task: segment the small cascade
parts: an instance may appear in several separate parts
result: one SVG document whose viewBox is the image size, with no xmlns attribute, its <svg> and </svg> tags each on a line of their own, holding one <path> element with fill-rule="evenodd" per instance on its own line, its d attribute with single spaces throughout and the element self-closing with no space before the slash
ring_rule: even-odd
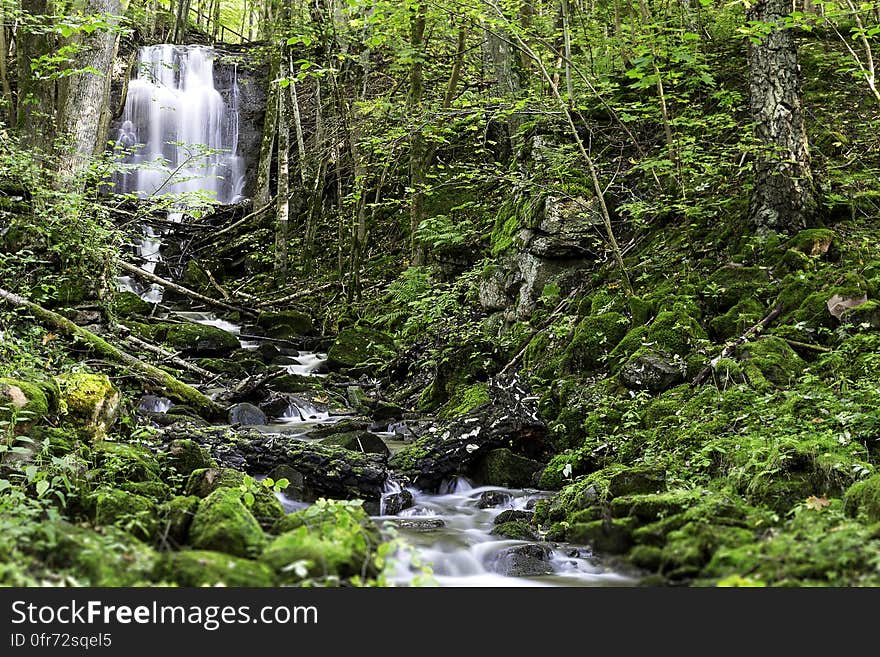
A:
<svg viewBox="0 0 880 657">
<path fill-rule="evenodd" d="M 178 223 L 184 220 L 186 208 L 207 203 L 234 203 L 243 200 L 244 164 L 238 153 L 239 125 L 239 91 L 235 69 L 232 90 L 226 100 L 216 88 L 214 80 L 214 50 L 206 46 L 182 46 L 160 44 L 140 48 L 137 76 L 129 82 L 122 122 L 114 141 L 122 168 L 112 176 L 113 190 L 120 194 L 135 194 L 141 198 L 182 194 L 176 210 L 168 214 L 169 221 Z M 162 230 L 145 223 L 142 237 L 134 245 L 141 267 L 152 274 L 161 260 Z M 144 286 L 128 277 L 121 277 L 116 281 L 120 289 L 133 291 L 146 301 L 155 303 L 161 301 L 163 291 L 160 285 Z"/>
</svg>

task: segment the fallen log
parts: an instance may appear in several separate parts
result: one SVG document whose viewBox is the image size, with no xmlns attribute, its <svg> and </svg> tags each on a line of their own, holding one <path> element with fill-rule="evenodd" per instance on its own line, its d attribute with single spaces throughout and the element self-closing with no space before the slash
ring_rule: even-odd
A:
<svg viewBox="0 0 880 657">
<path fill-rule="evenodd" d="M 252 317 L 256 317 L 257 313 L 249 309 L 237 306 L 206 296 L 144 270 L 132 264 L 123 261 L 119 261 L 120 268 L 144 280 L 161 285 L 166 288 L 187 297 L 213 307 L 222 309 L 231 312 L 235 312 Z"/>
<path fill-rule="evenodd" d="M 176 354 L 139 338 L 130 334 L 124 336 L 124 340 L 136 348 L 156 354 L 177 367 L 197 375 L 204 380 L 210 380 L 218 378 L 216 374 L 195 365 L 181 358 Z M 119 325 L 119 329 L 129 332 L 130 330 L 126 327 Z"/>
<path fill-rule="evenodd" d="M 18 295 L 0 288 L 0 299 L 15 307 L 24 308 L 42 323 L 62 333 L 76 338 L 86 343 L 97 353 L 106 358 L 131 368 L 162 388 L 164 394 L 182 403 L 189 405 L 201 416 L 212 421 L 225 417 L 226 412 L 224 408 L 194 388 L 178 380 L 168 373 L 125 352 L 110 343 L 103 338 L 83 328 L 66 318 Z"/>
<path fill-rule="evenodd" d="M 489 391 L 491 401 L 452 421 L 432 429 L 411 444 L 404 447 L 391 457 L 387 465 L 395 475 L 422 489 L 435 491 L 443 481 L 469 470 L 472 464 L 490 450 L 501 447 L 511 447 L 518 450 L 532 451 L 542 443 L 547 433 L 546 426 L 537 415 L 537 401 L 515 377 L 498 377 L 490 382 Z"/>
<path fill-rule="evenodd" d="M 288 466 L 302 477 L 301 481 L 291 481 L 291 485 L 308 501 L 323 497 L 338 499 L 362 499 L 377 502 L 381 497 L 388 474 L 383 456 L 372 454 L 366 454 L 338 447 L 303 441 L 297 437 L 280 434 L 265 434 L 252 429 L 233 429 L 229 427 L 209 427 L 195 428 L 190 425 L 173 425 L 165 429 L 164 440 L 169 441 L 180 438 L 190 438 L 206 448 L 220 465 L 258 475 L 267 474 L 278 466 Z"/>
</svg>

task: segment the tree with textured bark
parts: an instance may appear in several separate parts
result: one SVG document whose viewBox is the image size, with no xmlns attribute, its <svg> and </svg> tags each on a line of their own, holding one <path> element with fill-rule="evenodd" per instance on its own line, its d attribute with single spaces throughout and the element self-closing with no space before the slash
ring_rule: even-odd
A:
<svg viewBox="0 0 880 657">
<path fill-rule="evenodd" d="M 817 206 L 802 108 L 800 75 L 797 46 L 793 30 L 783 25 L 784 18 L 794 11 L 794 0 L 759 0 L 748 12 L 748 21 L 763 25 L 759 39 L 749 45 L 749 74 L 750 106 L 755 133 L 761 148 L 754 165 L 754 184 L 749 213 L 752 224 L 761 232 L 794 233 L 810 224 L 815 215 Z"/>
</svg>

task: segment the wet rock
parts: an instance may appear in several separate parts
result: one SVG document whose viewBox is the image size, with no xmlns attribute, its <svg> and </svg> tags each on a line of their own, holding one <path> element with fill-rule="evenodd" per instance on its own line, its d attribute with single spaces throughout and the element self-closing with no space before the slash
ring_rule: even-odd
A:
<svg viewBox="0 0 880 657">
<path fill-rule="evenodd" d="M 130 291 L 120 291 L 113 294 L 112 306 L 114 313 L 120 317 L 128 317 L 134 315 L 149 315 L 152 309 L 152 305 L 143 300 L 136 294 Z"/>
<path fill-rule="evenodd" d="M 381 504 L 383 508 L 380 507 L 380 511 L 386 515 L 396 515 L 405 509 L 410 508 L 414 502 L 413 494 L 408 490 L 404 489 L 399 492 L 388 494 L 383 496 Z"/>
<path fill-rule="evenodd" d="M 173 546 L 179 546 L 187 544 L 189 529 L 200 501 L 197 496 L 175 496 L 160 507 L 158 512 L 160 526 L 164 538 Z"/>
<path fill-rule="evenodd" d="M 249 403 L 238 403 L 229 408 L 227 417 L 230 425 L 249 426 L 261 426 L 267 424 L 267 418 L 265 413 L 259 408 Z"/>
<path fill-rule="evenodd" d="M 378 454 L 386 456 L 390 454 L 390 450 L 381 438 L 375 434 L 365 431 L 360 432 L 349 432 L 334 434 L 319 441 L 324 445 L 342 447 L 346 449 L 366 453 Z"/>
<path fill-rule="evenodd" d="M 681 364 L 670 358 L 657 353 L 650 352 L 635 355 L 622 366 L 620 373 L 621 382 L 628 388 L 635 390 L 646 390 L 653 393 L 658 393 L 684 382 L 684 372 Z"/>
<path fill-rule="evenodd" d="M 164 340 L 175 349 L 186 355 L 197 356 L 227 356 L 240 347 L 238 339 L 231 333 L 217 327 L 194 323 L 172 324 L 166 330 Z"/>
<path fill-rule="evenodd" d="M 345 418 L 333 423 L 330 423 L 312 428 L 308 432 L 309 437 L 318 439 L 339 434 L 354 432 L 361 432 L 365 431 L 369 428 L 370 424 L 368 420 L 361 418 Z"/>
<path fill-rule="evenodd" d="M 392 420 L 403 418 L 405 410 L 399 406 L 389 402 L 379 401 L 372 404 L 371 417 L 374 422 L 389 422 Z"/>
<path fill-rule="evenodd" d="M 262 412 L 268 417 L 273 418 L 277 418 L 284 417 L 289 409 L 290 405 L 290 400 L 288 397 L 281 395 L 271 395 L 267 401 L 261 403 L 259 407 Z"/>
<path fill-rule="evenodd" d="M 296 374 L 286 374 L 273 379 L 267 383 L 267 388 L 275 392 L 284 393 L 300 393 L 315 389 L 316 387 L 320 387 L 320 382 L 312 377 Z"/>
<path fill-rule="evenodd" d="M 481 509 L 492 508 L 509 504 L 513 499 L 511 495 L 503 491 L 491 490 L 482 493 L 477 502 L 477 507 Z"/>
<path fill-rule="evenodd" d="M 573 523 L 566 531 L 566 538 L 569 542 L 587 544 L 596 552 L 611 554 L 621 554 L 627 552 L 632 545 L 632 519 L 610 521 L 604 520 L 597 520 L 581 523 Z"/>
<path fill-rule="evenodd" d="M 544 575 L 552 572 L 551 560 L 552 552 L 550 546 L 538 544 L 516 545 L 501 551 L 490 560 L 487 566 L 490 570 L 498 574 L 510 577 L 527 577 Z"/>
<path fill-rule="evenodd" d="M 280 349 L 274 344 L 270 342 L 263 342 L 257 347 L 256 351 L 260 356 L 265 364 L 272 364 L 282 353 Z"/>
<path fill-rule="evenodd" d="M 218 488 L 200 503 L 193 519 L 189 532 L 191 545 L 197 549 L 212 550 L 245 558 L 259 555 L 266 541 L 265 535 L 255 517 L 242 501 L 240 491 L 228 488 Z"/>
<path fill-rule="evenodd" d="M 275 481 L 286 479 L 288 482 L 288 486 L 282 490 L 282 495 L 287 498 L 293 500 L 299 500 L 303 498 L 305 487 L 305 480 L 303 474 L 288 465 L 279 465 L 272 469 L 268 476 Z"/>
<path fill-rule="evenodd" d="M 494 524 L 498 525 L 515 521 L 522 521 L 529 522 L 533 517 L 533 512 L 531 511 L 516 509 L 510 509 L 501 512 L 494 520 Z"/>
<path fill-rule="evenodd" d="M 530 541 L 537 540 L 538 537 L 533 527 L 526 522 L 522 521 L 511 521 L 498 524 L 491 530 L 491 534 L 497 536 L 501 536 L 512 539 Z"/>
<path fill-rule="evenodd" d="M 427 532 L 439 530 L 445 527 L 445 521 L 440 518 L 405 518 L 396 521 L 396 526 L 400 529 L 418 532 Z"/>
<path fill-rule="evenodd" d="M 477 462 L 474 474 L 479 481 L 487 485 L 510 487 L 525 487 L 532 484 L 535 474 L 541 469 L 542 465 L 536 461 L 517 455 L 504 447 L 487 452 L 484 457 Z"/>
</svg>

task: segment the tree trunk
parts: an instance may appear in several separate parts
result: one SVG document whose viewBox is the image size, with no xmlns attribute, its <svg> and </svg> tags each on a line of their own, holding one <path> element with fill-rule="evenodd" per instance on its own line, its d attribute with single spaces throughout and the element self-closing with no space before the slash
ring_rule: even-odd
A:
<svg viewBox="0 0 880 657">
<path fill-rule="evenodd" d="M 275 242 L 275 260 L 274 269 L 282 284 L 286 281 L 288 265 L 289 203 L 290 197 L 289 154 L 290 145 L 289 114 L 289 95 L 283 88 L 278 91 L 278 137 L 277 160 L 277 212 Z M 282 65 L 282 72 L 286 75 L 286 65 Z"/>
<path fill-rule="evenodd" d="M 13 98 L 8 76 L 7 64 L 8 44 L 6 33 L 5 16 L 4 8 L 0 4 L 0 86 L 2 86 L 2 104 L 6 106 L 2 110 L 9 120 L 9 126 L 13 121 Z"/>
<path fill-rule="evenodd" d="M 109 74 L 112 64 L 117 36 L 112 28 L 96 30 L 77 39 L 79 48 L 76 61 L 76 68 L 81 71 L 66 77 L 66 92 L 59 116 L 59 133 L 66 140 L 59 158 L 59 171 L 61 184 L 75 192 L 70 185 L 75 185 L 81 190 L 85 182 L 79 177 L 88 167 L 93 157 L 102 150 L 105 139 L 101 137 L 100 127 L 102 111 L 108 104 L 106 97 L 109 91 Z M 120 0 L 86 0 L 85 7 L 87 14 L 101 14 L 109 17 L 121 14 Z M 108 21 L 115 27 L 115 18 Z M 86 69 L 92 69 L 101 73 L 95 73 Z"/>
<path fill-rule="evenodd" d="M 810 166 L 810 158 L 802 111 L 800 77 L 794 31 L 781 27 L 783 19 L 794 10 L 793 0 L 759 0 L 747 14 L 747 19 L 772 25 L 772 32 L 758 43 L 749 46 L 750 106 L 756 136 L 762 148 L 754 164 L 754 185 L 749 213 L 750 220 L 759 232 L 792 233 L 804 228 L 811 223 L 816 211 L 816 198 Z"/>
<path fill-rule="evenodd" d="M 54 52 L 56 48 L 50 33 L 42 29 L 44 22 L 50 23 L 52 13 L 47 0 L 21 0 L 21 10 L 35 19 L 37 24 L 20 20 L 16 34 L 17 80 L 17 115 L 16 122 L 24 143 L 39 150 L 48 151 L 54 140 L 56 93 L 56 83 L 52 80 L 39 80 L 31 65 L 32 61 Z"/>
<path fill-rule="evenodd" d="M 278 84 L 272 83 L 270 86 L 267 100 L 258 167 L 256 185 L 253 204 L 257 208 L 263 207 L 269 204 L 271 198 L 270 181 L 271 172 L 277 128 L 278 114 L 278 96 L 280 89 Z M 278 77 L 280 66 L 280 55 L 276 54 L 270 67 L 270 79 L 273 80 Z"/>
<path fill-rule="evenodd" d="M 411 265 L 418 266 L 425 264 L 427 257 L 425 246 L 418 240 L 417 234 L 419 226 L 424 218 L 424 188 L 426 179 L 427 149 L 417 117 L 411 141 L 409 171 L 412 194 L 410 211 L 411 217 Z M 406 104 L 411 114 L 421 105 L 424 88 L 423 72 L 424 62 L 424 35 L 426 26 L 427 8 L 426 3 L 421 3 L 410 12 L 410 45 L 413 51 L 413 61 L 410 71 L 410 85 Z"/>
</svg>

